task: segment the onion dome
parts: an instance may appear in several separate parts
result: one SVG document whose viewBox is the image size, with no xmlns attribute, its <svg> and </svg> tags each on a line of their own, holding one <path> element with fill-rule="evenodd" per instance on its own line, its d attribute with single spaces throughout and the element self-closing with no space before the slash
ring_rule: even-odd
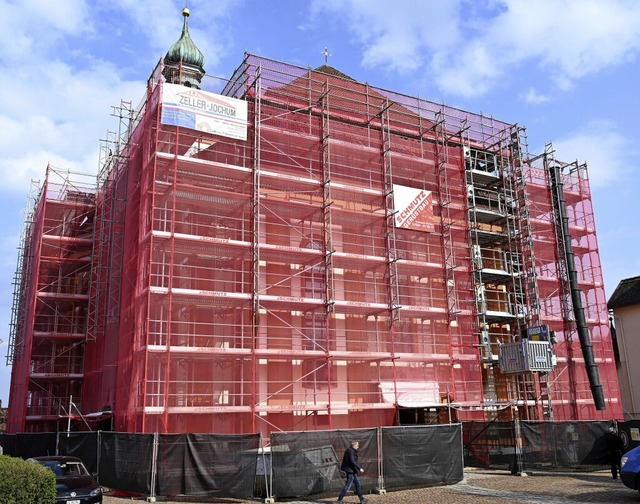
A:
<svg viewBox="0 0 640 504">
<path fill-rule="evenodd" d="M 189 17 L 190 13 L 189 9 L 185 7 L 182 12 L 184 19 L 182 32 L 179 40 L 172 45 L 165 56 L 163 74 L 168 82 L 180 84 L 190 87 L 194 87 L 199 89 L 201 80 L 205 73 L 203 66 L 205 58 L 201 51 L 196 46 L 189 35 L 187 18 Z"/>
</svg>

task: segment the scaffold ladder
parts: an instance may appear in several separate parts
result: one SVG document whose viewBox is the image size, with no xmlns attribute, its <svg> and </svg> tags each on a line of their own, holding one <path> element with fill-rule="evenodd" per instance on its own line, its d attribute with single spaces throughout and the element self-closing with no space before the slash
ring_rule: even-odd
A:
<svg viewBox="0 0 640 504">
<path fill-rule="evenodd" d="M 522 248 L 519 243 L 520 231 L 519 221 L 521 214 L 517 206 L 517 189 L 514 185 L 514 179 L 511 175 L 513 169 L 510 156 L 500 154 L 501 168 L 504 174 L 503 193 L 507 223 L 507 235 L 508 239 L 506 250 L 508 261 L 507 266 L 511 275 L 511 290 L 509 303 L 513 305 L 513 313 L 517 318 L 516 324 L 518 333 L 522 330 L 525 322 L 524 318 L 528 312 L 527 303 L 527 295 L 525 289 L 524 269 Z"/>
<path fill-rule="evenodd" d="M 383 184 L 386 223 L 385 230 L 385 235 L 388 259 L 389 293 L 389 303 L 391 314 L 391 323 L 392 327 L 400 320 L 400 306 L 397 263 L 398 258 L 396 247 L 395 224 L 395 213 L 393 185 L 390 131 L 390 108 L 392 103 L 387 99 L 379 114 L 381 122 L 381 129 L 382 143 L 381 147 L 383 178 Z"/>
<path fill-rule="evenodd" d="M 258 344 L 260 317 L 260 302 L 259 295 L 261 286 L 260 279 L 260 192 L 261 156 L 261 86 L 262 78 L 261 73 L 262 69 L 260 65 L 257 69 L 253 85 L 255 86 L 254 119 L 253 171 L 252 206 L 252 269 L 253 277 L 252 310 L 253 323 L 252 328 L 252 361 L 251 365 L 252 383 L 255 384 L 257 380 L 257 361 L 256 351 Z M 252 428 L 256 431 L 256 417 L 255 406 L 257 402 L 257 389 L 253 385 L 251 398 L 252 410 Z"/>
<path fill-rule="evenodd" d="M 323 85 L 323 91 L 321 99 L 322 111 L 322 141 L 323 199 L 323 222 L 324 244 L 325 278 L 326 298 L 327 314 L 333 312 L 335 300 L 334 289 L 333 262 L 332 219 L 331 206 L 333 201 L 331 191 L 331 167 L 330 144 L 329 90 L 327 81 Z"/>
<path fill-rule="evenodd" d="M 518 319 L 518 326 L 520 330 L 524 329 L 521 324 L 533 326 L 540 325 L 540 305 L 531 222 L 525 171 L 528 164 L 526 157 L 528 153 L 525 130 L 515 125 L 511 129 L 509 148 L 512 161 L 511 171 L 513 188 L 515 193 L 515 210 L 521 266 L 521 280 L 524 284 L 524 291 L 526 298 L 526 307 L 525 320 Z"/>
<path fill-rule="evenodd" d="M 521 234 L 519 221 L 523 213 L 519 207 L 518 198 L 520 185 L 517 181 L 516 166 L 520 162 L 521 156 L 519 145 L 515 147 L 516 151 L 512 150 L 511 128 L 504 128 L 499 135 L 498 150 L 496 157 L 502 180 L 502 195 L 507 226 L 507 244 L 505 249 L 507 260 L 507 268 L 511 274 L 509 300 L 513 314 L 516 318 L 515 334 L 520 334 L 526 324 L 525 317 L 528 313 L 524 274 L 523 248 L 520 243 Z"/>
<path fill-rule="evenodd" d="M 505 179 L 505 204 L 512 206 L 508 213 L 509 250 L 513 255 L 511 260 L 516 262 L 513 278 L 513 295 L 517 310 L 516 336 L 520 337 L 527 327 L 540 325 L 540 304 L 530 211 L 530 203 L 528 195 L 525 170 L 529 167 L 527 140 L 524 128 L 513 125 L 506 134 L 504 150 L 508 153 L 506 167 L 507 172 Z M 524 408 L 529 418 L 534 410 L 536 418 L 541 420 L 551 415 L 550 396 L 546 374 L 527 373 L 516 380 L 517 399 L 524 400 Z M 536 405 L 533 408 L 529 407 L 530 402 Z"/>
<path fill-rule="evenodd" d="M 435 117 L 436 161 L 436 169 L 438 194 L 441 217 L 441 236 L 444 256 L 445 284 L 449 322 L 457 319 L 458 310 L 457 305 L 455 277 L 455 263 L 453 250 L 452 223 L 450 212 L 451 197 L 448 182 L 448 145 L 444 114 L 442 110 L 436 112 Z"/>
<path fill-rule="evenodd" d="M 331 374 L 332 370 L 330 363 L 331 333 L 330 328 L 331 314 L 334 310 L 335 301 L 334 284 L 332 224 L 332 217 L 331 206 L 333 202 L 331 188 L 331 166 L 330 143 L 330 124 L 329 91 L 328 81 L 324 81 L 321 100 L 322 112 L 322 161 L 323 183 L 323 232 L 324 236 L 323 245 L 325 268 L 324 266 L 325 297 L 326 309 L 323 315 L 326 338 L 326 342 L 324 342 L 328 384 L 327 391 L 328 408 L 330 413 L 331 403 L 331 383 L 333 379 Z M 329 421 L 331 426 L 332 419 L 329 414 Z"/>
</svg>

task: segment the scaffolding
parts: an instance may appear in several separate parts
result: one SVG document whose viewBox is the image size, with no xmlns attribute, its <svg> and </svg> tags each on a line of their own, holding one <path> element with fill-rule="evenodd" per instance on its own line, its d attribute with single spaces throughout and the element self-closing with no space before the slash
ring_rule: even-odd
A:
<svg viewBox="0 0 640 504">
<path fill-rule="evenodd" d="M 95 179 L 83 174 L 60 170 L 50 165 L 28 221 L 18 264 L 22 271 L 21 278 L 17 279 L 15 297 L 18 309 L 14 309 L 13 342 L 11 358 L 13 363 L 10 413 L 7 424 L 23 426 L 27 430 L 57 430 L 61 419 L 67 416 L 63 411 L 71 396 L 81 398 L 84 372 L 84 346 L 86 334 L 93 240 L 92 233 L 95 208 Z"/>
<path fill-rule="evenodd" d="M 203 91 L 241 100 L 247 105 L 246 140 L 164 121 L 162 61 L 149 79 L 146 97 L 136 109 L 125 103 L 114 110 L 120 128 L 105 141 L 92 221 L 90 294 L 84 301 L 89 313 L 80 348 L 85 349 L 84 372 L 72 397 L 83 397 L 83 412 L 113 409 L 116 430 L 132 432 L 200 432 L 241 433 L 376 427 L 381 425 L 483 419 L 501 414 L 540 419 L 554 410 L 558 419 L 607 419 L 621 416 L 586 170 L 569 169 L 563 177 L 586 312 L 608 401 L 605 413 L 594 410 L 579 355 L 574 354 L 558 257 L 558 244 L 548 176 L 527 151 L 523 127 L 359 83 L 327 66 L 310 70 L 248 54 L 229 80 L 205 76 L 199 89 L 183 89 L 195 101 Z M 501 373 L 497 357 L 500 345 L 516 342 L 529 327 L 548 324 L 557 336 L 557 370 L 546 375 Z M 28 365 L 14 367 L 14 376 L 29 376 Z"/>
</svg>

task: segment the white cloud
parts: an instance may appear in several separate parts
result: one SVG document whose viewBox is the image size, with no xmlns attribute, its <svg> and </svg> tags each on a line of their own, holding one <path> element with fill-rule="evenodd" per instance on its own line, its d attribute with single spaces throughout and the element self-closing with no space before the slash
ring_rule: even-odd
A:
<svg viewBox="0 0 640 504">
<path fill-rule="evenodd" d="M 536 89 L 531 86 L 526 92 L 521 95 L 521 97 L 526 103 L 533 104 L 540 104 L 545 103 L 550 101 L 550 98 L 548 96 L 538 93 Z"/>
<path fill-rule="evenodd" d="M 484 91 L 498 85 L 501 79 L 509 79 L 511 72 L 525 66 L 537 67 L 542 74 L 547 74 L 562 91 L 570 89 L 573 81 L 611 66 L 623 63 L 635 58 L 640 50 L 640 4 L 622 1 L 594 0 L 540 0 L 533 2 L 522 0 L 505 0 L 500 3 L 505 7 L 498 15 L 482 20 L 484 27 L 475 36 L 465 41 L 464 45 L 453 55 L 449 67 L 442 69 L 438 79 L 441 89 L 452 90 L 468 96 L 479 95 Z M 468 82 L 459 84 L 456 88 L 450 88 L 447 76 L 452 72 Z M 488 57 L 479 60 L 474 57 L 478 43 L 484 47 Z M 480 86 L 473 87 L 472 82 L 481 82 Z M 493 69 L 492 73 L 487 72 L 486 65 Z"/>
<path fill-rule="evenodd" d="M 179 39 L 183 23 L 182 10 L 185 4 L 171 0 L 154 0 L 154 2 L 141 2 L 137 0 L 116 0 L 108 4 L 108 8 L 121 10 L 124 17 L 144 34 L 148 39 L 148 43 L 158 59 L 165 55 L 170 46 Z M 187 3 L 191 14 L 188 18 L 189 33 L 194 43 L 205 56 L 205 69 L 210 73 L 216 68 L 220 60 L 220 54 L 224 53 L 229 42 L 229 36 L 225 29 L 225 24 L 219 21 L 229 15 L 237 0 L 218 0 L 214 2 L 203 0 L 193 0 Z"/>
<path fill-rule="evenodd" d="M 6 0 L 0 0 L 0 51 L 5 62 L 18 65 L 30 62 L 48 54 L 54 42 L 67 35 L 78 36 L 92 31 L 92 26 L 86 4 L 83 0 L 62 0 L 54 2 L 46 0 L 27 0 L 20 2 L 10 2 Z"/>
<path fill-rule="evenodd" d="M 102 51 L 107 58 L 110 51 L 102 47 L 102 42 L 133 44 L 135 55 L 125 65 L 143 67 L 138 74 L 152 70 L 148 59 L 140 54 L 154 54 L 158 59 L 179 38 L 182 26 L 181 6 L 170 0 L 148 3 L 129 0 L 90 3 L 79 0 L 64 0 L 57 2 L 42 0 L 28 0 L 16 3 L 0 0 L 0 50 L 3 74 L 13 77 L 4 80 L 0 100 L 0 149 L 7 154 L 0 159 L 0 176 L 3 180 L 2 191 L 27 191 L 31 179 L 42 179 L 48 163 L 83 172 L 93 173 L 97 172 L 99 140 L 105 138 L 107 129 L 116 129 L 116 119 L 110 117 L 111 107 L 120 103 L 121 99 L 130 100 L 135 107 L 144 95 L 145 84 L 144 80 L 127 80 L 124 67 L 106 61 L 92 51 Z M 198 26 L 210 26 L 213 19 L 227 14 L 233 2 L 228 1 L 212 3 L 202 0 L 190 2 L 191 12 L 198 12 Z M 220 53 L 221 44 L 218 39 L 192 27 L 190 22 L 190 33 L 204 54 L 215 56 Z M 112 51 L 123 49 L 119 46 Z"/>
<path fill-rule="evenodd" d="M 536 68 L 562 90 L 570 89 L 573 81 L 600 71 L 605 68 L 635 60 L 640 52 L 640 3 L 622 0 L 487 0 L 481 3 L 470 0 L 450 2 L 409 2 L 398 0 L 391 9 L 386 2 L 355 0 L 318 0 L 313 3 L 312 12 L 327 11 L 343 17 L 363 49 L 363 65 L 380 69 L 405 71 L 424 68 L 424 78 L 434 80 L 443 92 L 471 97 L 481 95 L 493 88 L 502 85 L 502 80 L 516 78 L 519 68 Z"/>
<path fill-rule="evenodd" d="M 431 67 L 436 73 L 435 80 L 441 90 L 448 93 L 465 96 L 473 96 L 483 94 L 489 90 L 501 74 L 500 70 L 493 60 L 490 48 L 480 41 L 476 41 L 463 52 L 455 56 L 448 53 L 437 54 Z"/>
<path fill-rule="evenodd" d="M 24 86 L 21 80 L 6 80 L 0 100 L 0 128 L 5 132 L 0 138 L 0 149 L 7 154 L 0 159 L 0 175 L 3 179 L 2 191 L 26 190 L 31 179 L 41 179 L 48 162 L 62 167 L 92 173 L 97 172 L 99 140 L 105 138 L 106 130 L 116 128 L 115 119 L 110 117 L 111 106 L 119 104 L 121 99 L 130 99 L 135 105 L 144 93 L 144 82 L 121 81 L 113 65 L 97 61 L 93 67 L 82 70 L 76 70 L 63 63 L 55 61 L 49 62 L 44 61 L 36 66 L 24 67 L 20 70 L 30 77 L 30 86 Z"/>
<path fill-rule="evenodd" d="M 572 134 L 554 141 L 553 146 L 556 152 L 555 156 L 558 160 L 570 162 L 576 159 L 587 164 L 591 189 L 603 187 L 618 181 L 631 178 L 631 168 L 628 160 L 638 156 L 638 152 L 632 141 L 617 131 L 614 125 L 607 121 L 592 121 L 582 129 Z"/>
<path fill-rule="evenodd" d="M 336 19 L 343 17 L 350 30 L 354 32 L 357 42 L 363 46 L 362 65 L 371 68 L 383 69 L 388 72 L 399 71 L 403 72 L 412 71 L 426 66 L 430 58 L 430 53 L 444 47 L 452 47 L 460 38 L 457 13 L 461 0 L 441 2 L 416 2 L 412 0 L 396 0 L 391 7 L 386 0 L 313 0 L 311 11 L 313 16 L 325 12 L 335 15 Z"/>
</svg>

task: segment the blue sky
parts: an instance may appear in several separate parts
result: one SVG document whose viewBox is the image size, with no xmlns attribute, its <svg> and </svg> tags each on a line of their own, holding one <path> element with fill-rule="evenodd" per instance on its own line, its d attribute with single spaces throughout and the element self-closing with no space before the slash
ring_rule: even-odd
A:
<svg viewBox="0 0 640 504">
<path fill-rule="evenodd" d="M 546 143 L 553 142 L 557 159 L 588 163 L 607 298 L 621 279 L 640 275 L 640 181 L 640 64 L 640 2 L 631 0 L 273 0 L 189 0 L 191 37 L 206 57 L 205 68 L 208 74 L 228 77 L 242 61 L 244 51 L 297 65 L 316 67 L 324 63 L 323 49 L 329 47 L 329 64 L 357 80 L 380 87 L 477 112 L 526 127 L 531 154 L 541 153 Z M 0 209 L 4 217 L 0 225 L 0 385 L 0 398 L 6 406 L 9 394 L 10 368 L 4 366 L 9 331 L 18 240 L 31 180 L 42 180 L 48 163 L 60 169 L 97 173 L 99 141 L 117 127 L 110 110 L 123 99 L 138 103 L 143 95 L 145 82 L 157 61 L 180 36 L 184 0 L 0 0 L 0 132 Z"/>
</svg>

